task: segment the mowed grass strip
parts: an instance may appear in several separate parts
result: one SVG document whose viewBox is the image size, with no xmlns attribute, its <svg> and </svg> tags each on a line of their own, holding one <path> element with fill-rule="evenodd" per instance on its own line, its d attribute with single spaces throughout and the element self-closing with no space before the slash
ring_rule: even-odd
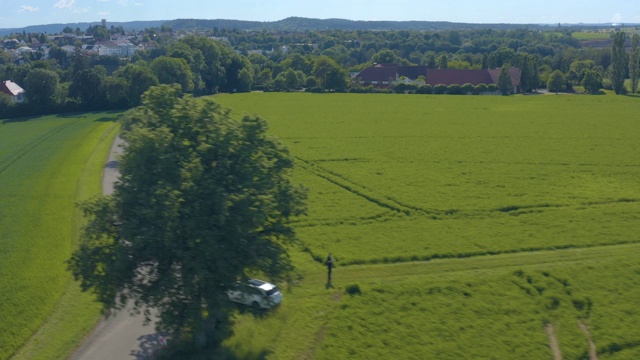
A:
<svg viewBox="0 0 640 360">
<path fill-rule="evenodd" d="M 406 261 L 559 248 L 638 242 L 640 202 L 640 123 L 636 119 L 638 100 L 630 97 L 608 96 L 515 96 L 509 97 L 334 94 L 299 94 L 252 93 L 216 96 L 219 102 L 232 108 L 236 115 L 258 114 L 268 120 L 273 133 L 285 143 L 299 160 L 298 179 L 310 189 L 309 217 L 300 221 L 298 231 L 303 242 L 317 259 L 331 252 L 348 264 Z"/>
<path fill-rule="evenodd" d="M 95 320 L 97 310 L 89 296 L 63 296 L 71 280 L 64 263 L 76 245 L 77 233 L 83 218 L 75 206 L 78 202 L 101 193 L 101 173 L 116 127 L 116 114 L 94 113 L 65 116 L 49 116 L 20 121 L 7 121 L 0 125 L 0 277 L 0 358 L 4 359 L 12 355 L 30 339 L 33 347 L 26 358 L 63 358 Z M 56 308 L 65 312 L 49 318 Z M 48 325 L 37 336 L 31 337 L 44 325 Z M 53 324 L 47 321 L 54 318 Z"/>
</svg>

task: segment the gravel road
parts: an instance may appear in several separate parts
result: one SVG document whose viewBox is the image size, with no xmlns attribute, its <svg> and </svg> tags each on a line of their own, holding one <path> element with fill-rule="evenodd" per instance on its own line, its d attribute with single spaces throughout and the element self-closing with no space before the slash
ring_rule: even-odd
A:
<svg viewBox="0 0 640 360">
<path fill-rule="evenodd" d="M 164 334 L 155 332 L 153 323 L 145 326 L 143 316 L 130 316 L 127 308 L 106 319 L 101 320 L 94 330 L 85 340 L 81 346 L 70 358 L 76 360 L 106 360 L 121 359 L 125 360 L 134 359 L 138 360 L 151 359 L 153 351 L 158 348 L 160 339 Z M 118 136 L 113 144 L 109 158 L 104 170 L 103 181 L 103 194 L 113 194 L 114 184 L 118 178 L 118 157 L 122 152 L 122 139 Z"/>
</svg>

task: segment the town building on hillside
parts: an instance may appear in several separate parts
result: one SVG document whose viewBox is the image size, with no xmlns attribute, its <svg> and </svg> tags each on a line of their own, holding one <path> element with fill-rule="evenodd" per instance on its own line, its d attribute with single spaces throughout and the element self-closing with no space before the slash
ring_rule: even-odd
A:
<svg viewBox="0 0 640 360">
<path fill-rule="evenodd" d="M 128 57 L 133 56 L 138 48 L 134 45 L 127 41 L 108 41 L 104 42 L 97 43 L 93 46 L 92 51 L 96 53 L 100 56 L 110 56 L 114 55 L 122 57 Z"/>
<path fill-rule="evenodd" d="M 423 84 L 427 84 L 433 87 L 437 85 L 460 85 L 469 84 L 476 85 L 483 84 L 487 85 L 492 84 L 497 84 L 501 69 L 460 70 L 454 69 L 430 69 L 425 66 L 401 66 L 394 64 L 377 64 L 363 70 L 355 76 L 355 81 L 358 86 L 372 86 L 378 88 L 390 88 L 399 82 Z M 518 67 L 513 67 L 508 70 L 512 80 L 513 93 L 520 93 L 520 88 L 521 71 Z"/>
<path fill-rule="evenodd" d="M 11 80 L 9 80 L 0 82 L 0 92 L 4 93 L 10 96 L 12 102 L 17 103 L 21 103 L 25 101 L 25 90 Z"/>
</svg>

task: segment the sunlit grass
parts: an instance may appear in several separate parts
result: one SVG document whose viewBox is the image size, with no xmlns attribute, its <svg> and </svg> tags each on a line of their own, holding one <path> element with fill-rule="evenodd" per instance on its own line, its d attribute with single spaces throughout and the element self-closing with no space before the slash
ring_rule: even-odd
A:
<svg viewBox="0 0 640 360">
<path fill-rule="evenodd" d="M 545 325 L 552 324 L 564 359 L 588 359 L 587 339 L 577 321 L 585 323 L 602 359 L 634 359 L 640 354 L 640 334 L 635 329 L 640 316 L 638 305 L 640 277 L 639 242 L 640 218 L 640 124 L 637 120 L 637 98 L 614 96 L 561 96 L 479 97 L 312 94 L 238 94 L 216 96 L 237 115 L 258 114 L 268 119 L 272 130 L 290 149 L 299 164 L 294 177 L 309 188 L 309 216 L 295 223 L 304 251 L 291 251 L 302 278 L 286 291 L 283 306 L 261 319 L 239 314 L 235 335 L 226 345 L 242 358 L 297 359 L 376 358 L 431 359 L 498 358 L 552 359 Z M 333 287 L 327 287 L 324 267 L 318 263 L 330 251 L 337 259 Z M 358 285 L 363 294 L 351 296 L 345 293 L 349 285 Z"/>
<path fill-rule="evenodd" d="M 18 358 L 64 358 L 96 320 L 97 309 L 89 296 L 80 294 L 67 271 L 65 263 L 75 245 L 82 216 L 76 207 L 77 202 L 99 193 L 101 189 L 101 174 L 111 142 L 116 133 L 115 114 L 94 113 L 69 116 L 50 116 L 18 121 L 7 121 L 0 125 L 0 251 L 0 350 L 0 358 L 11 356 L 29 340 L 29 344 Z"/>
</svg>

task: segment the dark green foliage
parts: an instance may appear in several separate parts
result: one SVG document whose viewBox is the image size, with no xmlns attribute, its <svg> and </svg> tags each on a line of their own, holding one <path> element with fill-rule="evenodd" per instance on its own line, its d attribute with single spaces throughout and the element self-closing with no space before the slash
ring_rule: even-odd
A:
<svg viewBox="0 0 640 360">
<path fill-rule="evenodd" d="M 394 91 L 397 93 L 408 93 L 415 92 L 418 88 L 418 86 L 414 84 L 410 84 L 402 82 L 399 83 L 394 86 Z"/>
<path fill-rule="evenodd" d="M 433 93 L 433 89 L 431 85 L 427 84 L 420 86 L 416 91 L 417 94 L 431 94 Z"/>
<path fill-rule="evenodd" d="M 447 87 L 447 94 L 452 95 L 462 95 L 463 93 L 462 88 L 460 85 L 456 84 L 452 84 Z"/>
<path fill-rule="evenodd" d="M 503 65 L 500 73 L 498 79 L 498 84 L 497 84 L 501 94 L 504 96 L 509 95 L 513 93 L 513 89 L 512 80 L 509 71 L 510 67 L 507 65 Z"/>
<path fill-rule="evenodd" d="M 105 102 L 105 89 L 104 85 L 105 77 L 104 68 L 100 66 L 89 69 L 83 70 L 75 74 L 74 78 L 69 90 L 69 96 L 78 98 L 83 106 L 88 109 L 99 109 Z M 103 71 L 99 71 L 100 68 Z"/>
<path fill-rule="evenodd" d="M 461 89 L 464 94 L 469 94 L 473 92 L 475 87 L 474 86 L 474 85 L 470 83 L 465 83 L 467 84 L 462 85 Z"/>
<path fill-rule="evenodd" d="M 482 83 L 475 86 L 474 92 L 479 94 L 487 91 L 487 85 Z"/>
<path fill-rule="evenodd" d="M 613 89 L 616 94 L 624 94 L 626 91 L 624 84 L 627 67 L 627 61 L 625 49 L 626 33 L 622 32 L 615 32 L 611 54 L 612 61 L 611 68 L 611 80 L 613 85 Z"/>
<path fill-rule="evenodd" d="M 547 83 L 547 89 L 550 91 L 557 93 L 564 90 L 566 87 L 566 82 L 564 76 L 562 72 L 558 70 L 556 70 L 551 74 Z"/>
<path fill-rule="evenodd" d="M 637 91 L 640 78 L 640 50 L 638 49 L 638 45 L 640 41 L 640 37 L 637 33 L 632 36 L 632 45 L 629 62 L 629 74 L 631 82 L 631 92 L 635 94 Z"/>
<path fill-rule="evenodd" d="M 436 94 L 445 94 L 447 90 L 447 85 L 442 84 L 438 84 L 433 87 L 433 93 Z"/>
<path fill-rule="evenodd" d="M 358 284 L 351 284 L 353 285 L 348 285 L 345 290 L 346 293 L 352 296 L 357 295 L 361 295 L 361 290 Z"/>
<path fill-rule="evenodd" d="M 304 192 L 289 181 L 289 173 L 294 164 L 287 151 L 279 142 L 267 135 L 266 121 L 256 117 L 245 117 L 241 122 L 230 118 L 229 113 L 210 98 L 181 97 L 178 85 L 151 88 L 143 97 L 143 106 L 130 111 L 124 116 L 126 149 L 120 165 L 121 177 L 112 196 L 98 198 L 82 206 L 89 221 L 83 233 L 81 246 L 69 261 L 69 267 L 84 290 L 94 292 L 106 310 L 123 307 L 130 298 L 140 311 L 149 306 L 159 309 L 162 327 L 178 334 L 191 334 L 191 340 L 201 345 L 216 343 L 228 335 L 229 311 L 225 285 L 258 271 L 270 278 L 282 277 L 292 268 L 284 247 L 296 238 L 288 219 L 303 213 Z"/>
<path fill-rule="evenodd" d="M 183 92 L 189 92 L 193 91 L 194 85 L 193 81 L 194 77 L 186 61 L 181 58 L 173 58 L 165 56 L 161 56 L 153 60 L 150 65 L 160 84 L 172 84 L 176 83 L 180 85 Z"/>
<path fill-rule="evenodd" d="M 312 74 L 318 82 L 318 84 L 323 90 L 346 91 L 348 86 L 347 79 L 348 75 L 345 70 L 338 65 L 334 60 L 326 56 L 321 56 L 315 59 L 313 67 Z"/>
<path fill-rule="evenodd" d="M 56 105 L 57 101 L 56 94 L 60 82 L 59 77 L 56 73 L 50 70 L 40 69 L 35 69 L 30 71 L 24 81 L 24 88 L 28 96 L 29 103 L 40 108 L 44 108 Z"/>
<path fill-rule="evenodd" d="M 594 70 L 586 70 L 583 77 L 582 81 L 582 85 L 584 86 L 586 92 L 590 94 L 596 94 L 600 93 L 600 89 L 603 88 L 602 77 L 600 73 Z"/>
</svg>

